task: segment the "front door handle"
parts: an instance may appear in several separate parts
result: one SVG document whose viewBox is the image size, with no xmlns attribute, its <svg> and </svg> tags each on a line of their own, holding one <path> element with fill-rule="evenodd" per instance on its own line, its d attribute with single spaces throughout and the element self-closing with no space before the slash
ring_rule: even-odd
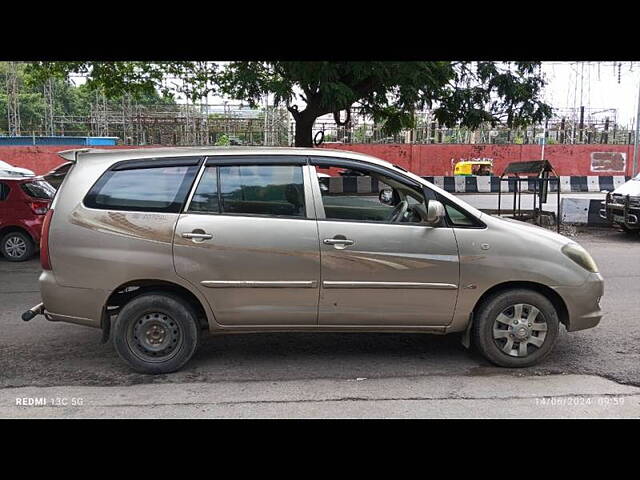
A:
<svg viewBox="0 0 640 480">
<path fill-rule="evenodd" d="M 337 249 L 343 249 L 347 247 L 355 244 L 355 242 L 341 235 L 338 235 L 333 238 L 323 239 L 323 243 L 327 245 L 333 245 Z"/>
<path fill-rule="evenodd" d="M 197 229 L 199 230 L 195 230 L 192 232 L 185 232 L 181 234 L 182 237 L 186 239 L 192 239 L 194 242 L 208 240 L 213 238 L 213 235 L 211 234 L 206 233 L 202 230 Z"/>
</svg>

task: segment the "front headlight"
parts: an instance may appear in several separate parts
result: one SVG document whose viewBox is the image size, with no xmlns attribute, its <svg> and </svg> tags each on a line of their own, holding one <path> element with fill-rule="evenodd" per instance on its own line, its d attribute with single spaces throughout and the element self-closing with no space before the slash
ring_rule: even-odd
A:
<svg viewBox="0 0 640 480">
<path fill-rule="evenodd" d="M 584 248 L 577 244 L 573 243 L 570 243 L 563 246 L 561 250 L 564 254 L 576 263 L 588 271 L 593 273 L 597 273 L 598 269 L 597 265 L 591 256 Z"/>
</svg>

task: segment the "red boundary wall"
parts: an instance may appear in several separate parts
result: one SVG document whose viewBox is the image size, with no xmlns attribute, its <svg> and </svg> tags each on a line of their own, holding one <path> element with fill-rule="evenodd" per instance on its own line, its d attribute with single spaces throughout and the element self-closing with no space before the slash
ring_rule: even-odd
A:
<svg viewBox="0 0 640 480">
<path fill-rule="evenodd" d="M 541 149 L 540 145 L 498 145 L 442 144 L 422 145 L 400 144 L 352 144 L 348 145 L 336 144 L 326 144 L 321 147 L 354 151 L 368 154 L 401 166 L 419 175 L 430 176 L 452 175 L 453 163 L 463 159 L 488 158 L 494 160 L 494 173 L 500 175 L 508 163 L 516 161 L 523 161 L 540 159 Z M 546 145 L 544 157 L 552 163 L 558 175 L 578 176 L 601 175 L 631 175 L 633 154 L 633 145 Z M 76 146 L 0 146 L 0 159 L 16 166 L 30 169 L 40 176 L 65 161 L 56 154 L 60 151 L 80 147 Z M 126 146 L 98 148 L 132 148 Z M 612 162 L 612 153 L 615 158 Z"/>
<path fill-rule="evenodd" d="M 445 144 L 418 145 L 414 144 L 326 144 L 321 147 L 353 151 L 371 155 L 401 166 L 419 175 L 426 176 L 447 176 L 453 174 L 453 164 L 459 160 L 485 158 L 492 159 L 494 163 L 493 173 L 500 176 L 509 162 L 537 160 L 541 159 L 541 145 Z M 545 145 L 545 159 L 550 161 L 558 175 L 575 176 L 620 175 L 632 175 L 633 145 L 609 145 L 594 144 L 590 145 Z"/>
</svg>

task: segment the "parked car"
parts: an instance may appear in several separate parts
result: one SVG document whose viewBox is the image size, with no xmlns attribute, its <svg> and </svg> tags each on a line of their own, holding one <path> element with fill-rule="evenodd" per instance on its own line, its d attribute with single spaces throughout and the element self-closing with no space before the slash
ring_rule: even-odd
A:
<svg viewBox="0 0 640 480">
<path fill-rule="evenodd" d="M 599 212 L 600 217 L 613 223 L 621 228 L 628 233 L 637 233 L 640 229 L 640 173 L 611 192 L 607 193 L 605 201 L 601 203 L 602 207 Z"/>
<path fill-rule="evenodd" d="M 0 160 L 0 175 L 5 177 L 10 176 L 27 177 L 31 177 L 36 176 L 34 172 L 28 169 L 13 166 L 8 163 L 4 161 Z"/>
<path fill-rule="evenodd" d="M 66 162 L 56 167 L 44 175 L 44 179 L 50 184 L 57 190 L 66 176 L 73 164 L 72 162 Z"/>
<path fill-rule="evenodd" d="M 28 178 L 18 178 L 11 176 L 0 176 L 0 251 L 7 260 L 16 262 L 28 260 L 37 252 L 40 239 L 43 221 L 55 191 L 49 184 L 40 177 Z"/>
<path fill-rule="evenodd" d="M 48 319 L 101 328 L 105 339 L 110 337 L 117 352 L 136 372 L 167 373 L 181 368 L 192 357 L 202 333 L 278 332 L 414 332 L 444 334 L 461 332 L 464 345 L 471 343 L 491 362 L 505 367 L 522 367 L 534 364 L 550 354 L 562 323 L 569 332 L 595 327 L 600 321 L 603 279 L 589 253 L 574 241 L 539 227 L 487 215 L 418 176 L 382 160 L 358 153 L 325 149 L 267 148 L 233 148 L 180 148 L 65 152 L 64 159 L 77 160 L 58 192 L 44 222 L 41 250 L 42 273 L 39 279 L 42 303 L 23 313 L 24 321 L 43 313 Z M 330 190 L 321 189 L 317 171 L 337 177 Z M 365 175 L 351 178 L 338 173 L 353 169 Z"/>
</svg>

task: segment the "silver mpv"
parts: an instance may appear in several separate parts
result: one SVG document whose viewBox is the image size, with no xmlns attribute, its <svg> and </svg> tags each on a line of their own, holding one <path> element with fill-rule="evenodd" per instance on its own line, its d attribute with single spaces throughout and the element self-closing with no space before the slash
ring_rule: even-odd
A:
<svg viewBox="0 0 640 480">
<path fill-rule="evenodd" d="M 380 159 L 351 152 L 322 149 L 232 147 L 98 150 L 90 149 L 61 152 L 62 157 L 75 163 L 54 199 L 43 228 L 40 283 L 42 303 L 22 314 L 25 321 L 41 313 L 49 320 L 69 322 L 103 329 L 105 342 L 110 336 L 119 355 L 137 372 L 165 373 L 177 370 L 192 357 L 204 330 L 214 334 L 269 331 L 461 333 L 464 345 L 473 344 L 490 362 L 510 368 L 535 364 L 551 351 L 562 323 L 569 332 L 594 327 L 600 322 L 603 279 L 590 255 L 577 243 L 542 228 L 489 216 L 416 175 Z"/>
</svg>

